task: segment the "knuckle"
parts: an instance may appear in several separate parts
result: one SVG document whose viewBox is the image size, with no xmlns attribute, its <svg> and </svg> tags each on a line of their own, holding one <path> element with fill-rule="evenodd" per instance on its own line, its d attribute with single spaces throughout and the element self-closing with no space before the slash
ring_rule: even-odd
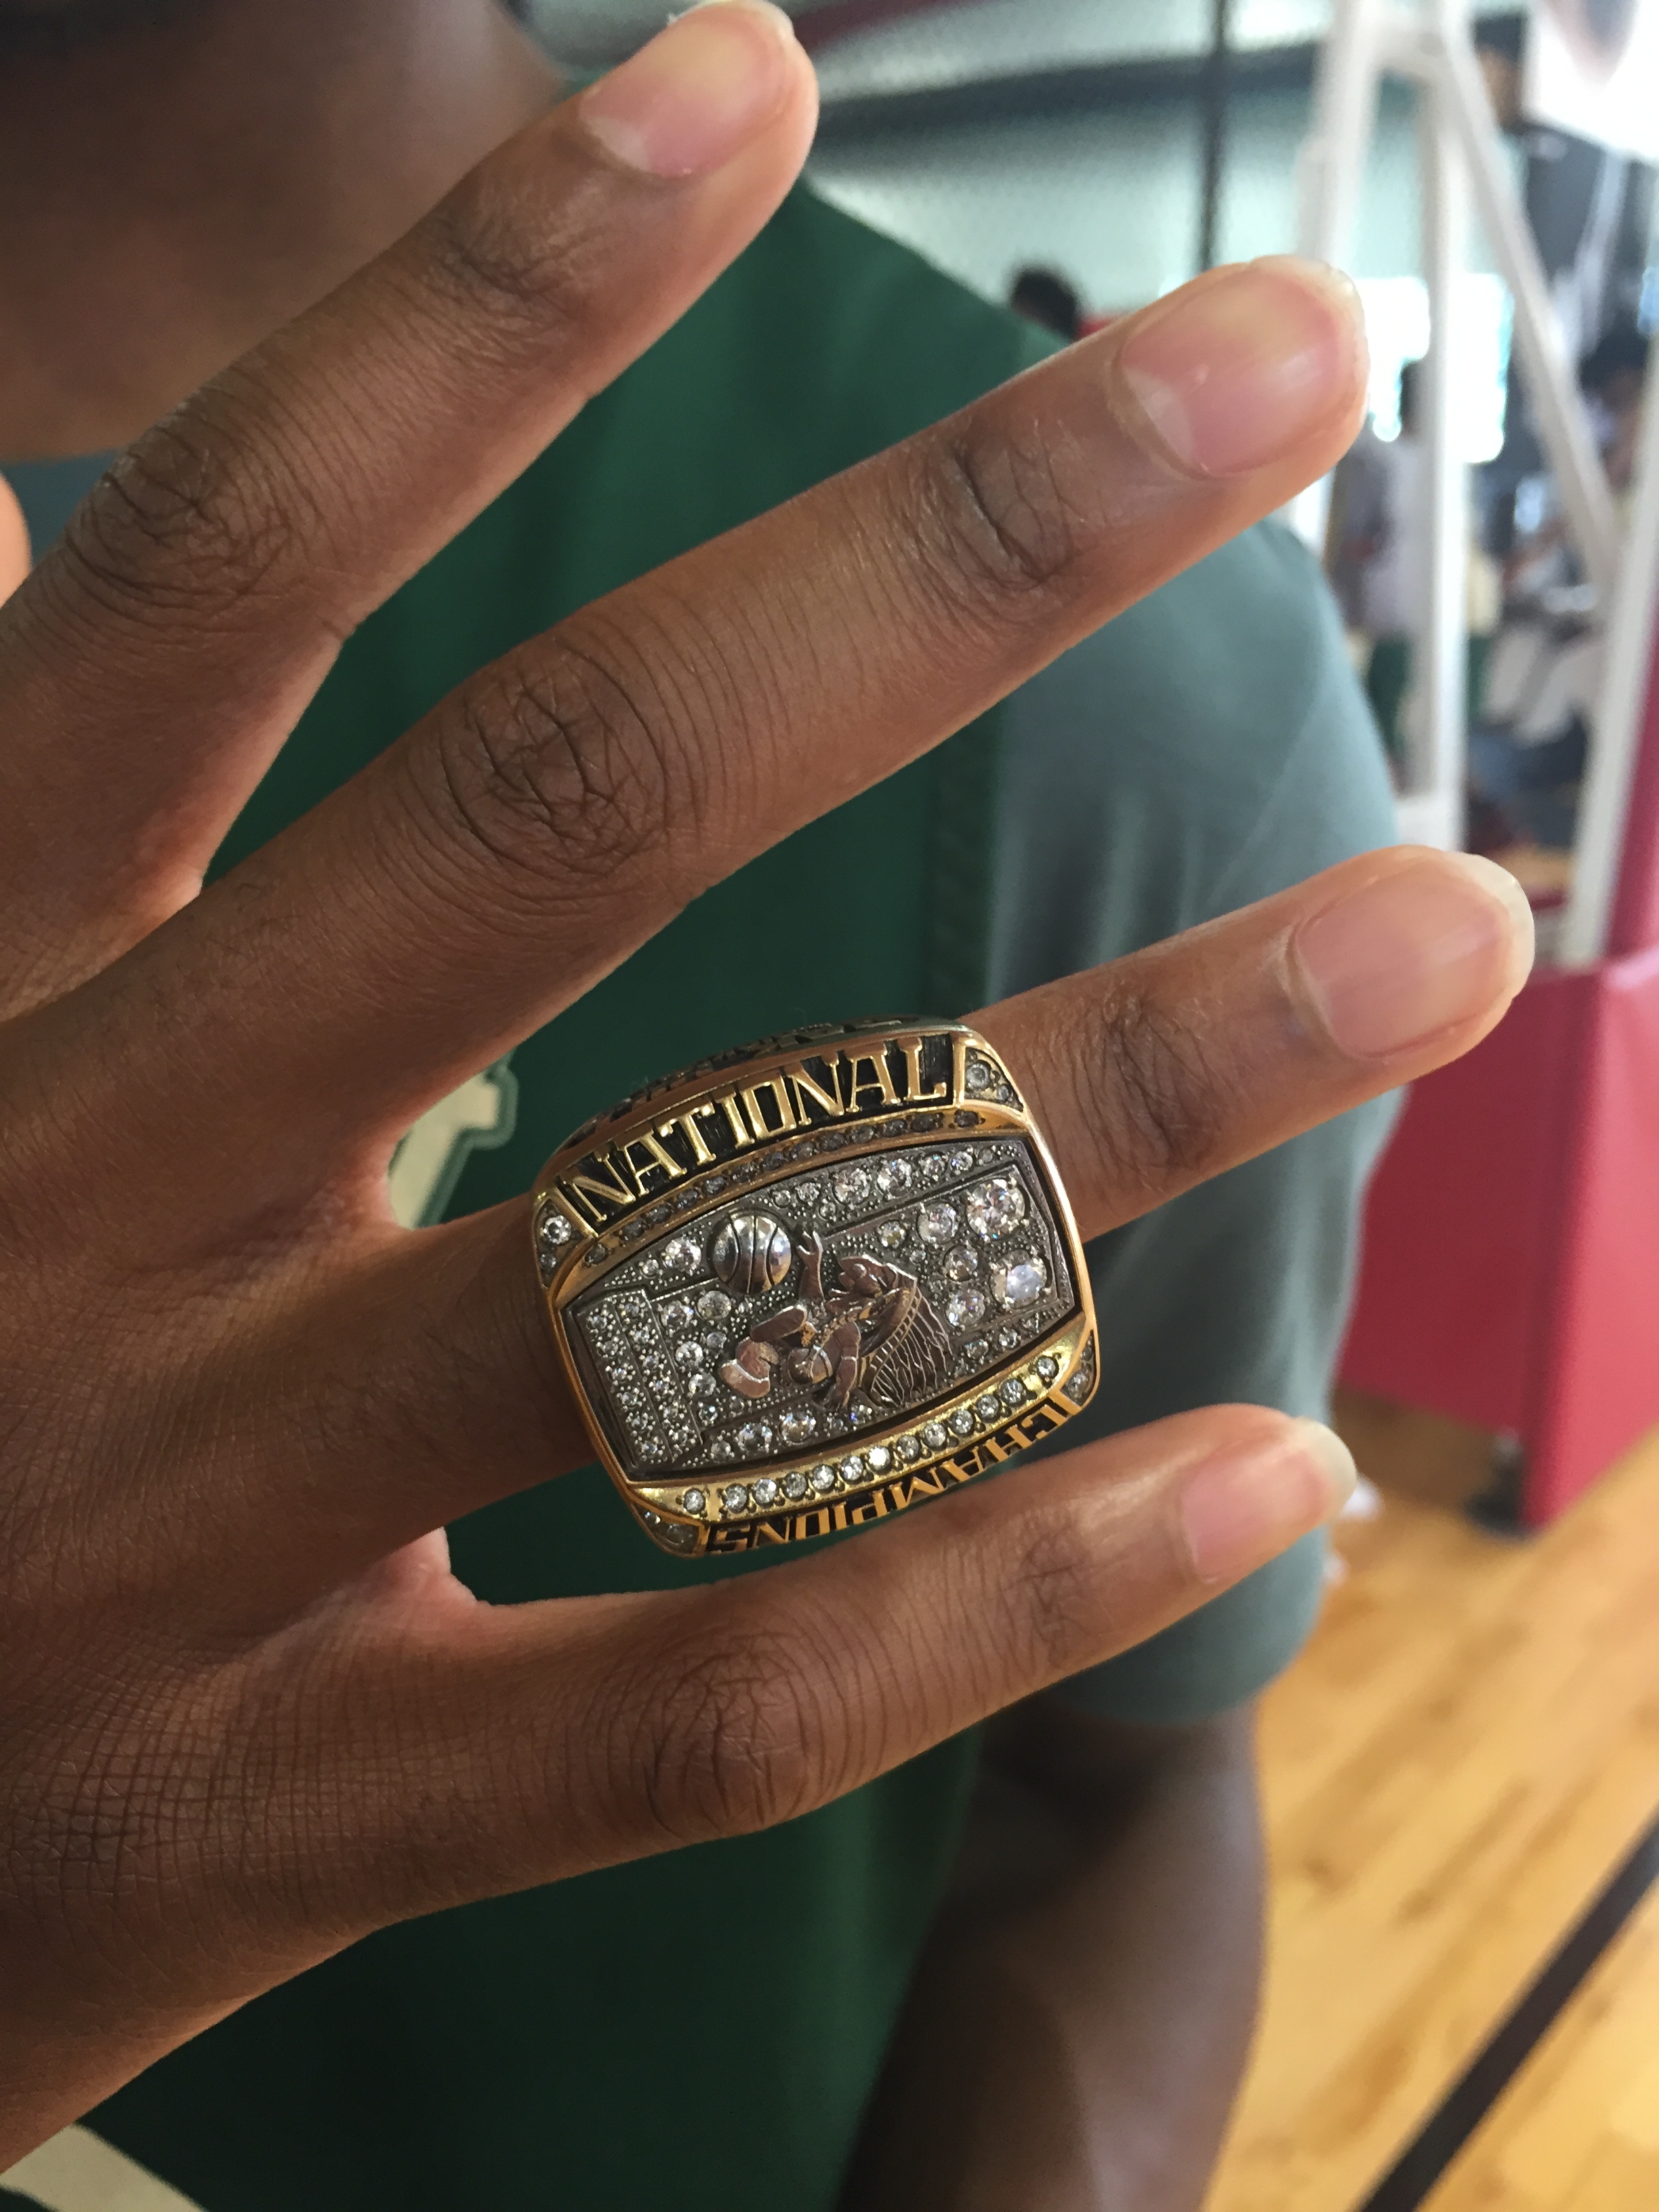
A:
<svg viewBox="0 0 1659 2212">
<path fill-rule="evenodd" d="M 552 657 L 529 653 L 499 665 L 463 691 L 439 726 L 431 757 L 435 774 L 432 793 L 443 829 L 483 857 L 508 884 L 519 879 L 538 900 L 562 878 L 586 886 L 602 883 L 643 852 L 663 845 L 688 786 L 690 747 L 682 738 L 681 719 L 641 654 L 617 649 L 584 650 L 567 640 Z"/>
<path fill-rule="evenodd" d="M 210 619 L 214 610 L 264 599 L 304 525 L 293 483 L 278 485 L 245 409 L 221 392 L 198 400 L 189 411 L 153 429 L 122 458 L 74 517 L 62 543 L 61 572 L 103 609 L 152 612 L 188 609 L 195 620 Z"/>
<path fill-rule="evenodd" d="M 845 1731 L 839 1699 L 826 1691 L 814 1696 L 809 1684 L 831 1680 L 826 1670 L 811 1666 L 796 1638 L 763 1631 L 734 1642 L 728 1634 L 694 1638 L 659 1659 L 645 1692 L 629 1698 L 621 1725 L 621 1822 L 626 1832 L 671 1846 L 768 1827 L 805 1812 L 836 1793 Z"/>
<path fill-rule="evenodd" d="M 1079 1103 L 1081 1125 L 1093 1132 L 1109 1174 L 1118 1187 L 1158 1196 L 1206 1173 L 1219 1154 L 1230 1111 L 1226 1083 L 1193 1029 L 1149 993 L 1132 990 L 1098 1011 L 1096 1036 L 1077 1065 L 1089 1092 Z"/>
<path fill-rule="evenodd" d="M 533 179 L 531 190 L 498 162 L 466 177 L 433 212 L 422 238 L 427 265 L 441 292 L 459 307 L 469 337 L 488 346 L 494 339 L 532 337 L 539 349 L 561 331 L 578 330 L 589 320 L 605 275 L 607 226 L 598 219 L 602 210 L 583 205 L 592 189 L 577 181 L 560 199 L 557 222 L 549 226 L 544 177 Z"/>
<path fill-rule="evenodd" d="M 1097 1548 L 1088 1544 L 1073 1515 L 1048 1511 L 1029 1515 L 1022 1524 L 1007 1533 L 1002 1604 L 1008 1668 L 1018 1686 L 1013 1694 L 1074 1672 L 1097 1659 L 1102 1638 L 1101 1568 Z"/>
<path fill-rule="evenodd" d="M 1036 430 L 1020 439 L 994 434 L 970 417 L 946 427 L 922 447 L 924 477 L 919 489 L 924 547 L 933 553 L 934 571 L 951 593 L 981 610 L 987 602 L 1005 611 L 1048 600 L 1074 568 L 1093 532 L 1090 517 L 1068 492 L 1052 445 Z"/>
</svg>

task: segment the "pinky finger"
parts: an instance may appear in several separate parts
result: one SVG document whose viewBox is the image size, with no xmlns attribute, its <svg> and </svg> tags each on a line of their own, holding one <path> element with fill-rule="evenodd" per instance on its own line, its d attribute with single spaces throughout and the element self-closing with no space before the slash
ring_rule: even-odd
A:
<svg viewBox="0 0 1659 2212">
<path fill-rule="evenodd" d="M 362 1781 L 351 1864 L 370 1857 L 399 1887 L 383 1906 L 400 1916 L 776 1823 L 811 1811 L 1010 1705 L 1138 1643 L 1261 1565 L 1337 1513 L 1353 1486 L 1353 1462 L 1331 1431 L 1254 1407 L 1232 1407 L 1188 1413 L 1018 1471 L 924 1510 L 878 1536 L 739 1581 L 666 1594 L 457 1613 L 449 1634 L 413 1656 L 401 1638 L 377 1661 L 374 1635 L 358 1654 L 377 1679 L 353 1693 L 356 1711 L 377 1716 L 374 1736 L 351 1762 Z"/>
</svg>

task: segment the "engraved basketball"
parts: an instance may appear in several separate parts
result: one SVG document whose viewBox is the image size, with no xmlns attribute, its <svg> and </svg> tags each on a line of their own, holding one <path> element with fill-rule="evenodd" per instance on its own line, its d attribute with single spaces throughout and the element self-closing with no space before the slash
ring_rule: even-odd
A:
<svg viewBox="0 0 1659 2212">
<path fill-rule="evenodd" d="M 713 1269 L 721 1285 L 737 1297 L 757 1295 L 781 1283 L 794 1257 L 788 1231 L 768 1214 L 743 1214 L 732 1216 L 717 1232 L 711 1253 Z"/>
</svg>

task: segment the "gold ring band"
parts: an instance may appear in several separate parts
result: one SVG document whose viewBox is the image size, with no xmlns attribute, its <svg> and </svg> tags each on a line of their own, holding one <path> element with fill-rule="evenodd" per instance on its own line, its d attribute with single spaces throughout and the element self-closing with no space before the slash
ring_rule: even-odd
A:
<svg viewBox="0 0 1659 2212">
<path fill-rule="evenodd" d="M 710 1060 L 647 1087 L 577 1132 L 545 1165 L 532 1199 L 533 1248 L 555 1341 L 600 1459 L 641 1525 L 661 1547 L 684 1556 L 805 1540 L 878 1519 L 972 1479 L 1048 1434 L 1089 1401 L 1097 1379 L 1093 1306 L 1079 1239 L 1056 1168 L 1007 1070 L 988 1042 L 963 1024 L 871 1024 L 801 1030 Z"/>
</svg>

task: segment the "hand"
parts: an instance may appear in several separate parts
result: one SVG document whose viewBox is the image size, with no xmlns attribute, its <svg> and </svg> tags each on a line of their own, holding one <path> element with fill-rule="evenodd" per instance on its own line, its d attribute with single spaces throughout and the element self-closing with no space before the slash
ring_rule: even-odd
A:
<svg viewBox="0 0 1659 2212">
<path fill-rule="evenodd" d="M 396 1139 L 428 1106 L 560 1010 L 722 873 L 948 734 L 1052 655 L 1327 468 L 1351 439 L 1364 383 L 1353 313 L 1333 283 L 1285 264 L 1211 275 L 890 453 L 592 606 L 465 684 L 363 776 L 200 896 L 208 859 L 350 628 L 489 498 L 752 236 L 793 176 L 811 128 L 811 73 L 771 15 L 742 5 L 695 10 L 615 76 L 502 148 L 404 242 L 140 441 L 0 617 L 3 712 L 0 1413 L 5 1443 L 0 1733 L 0 2168 L 156 2056 L 253 1994 L 392 1919 L 795 1814 L 1160 1626 L 1321 1521 L 1340 1491 L 1341 1449 L 1320 1430 L 1247 1407 L 1192 1414 L 985 1485 L 874 1535 L 767 1573 L 667 1594 L 491 1609 L 449 1577 L 442 1523 L 590 1457 L 539 1314 L 521 1208 L 409 1235 L 390 1220 L 384 1180 Z M 1468 1046 L 1495 1021 L 1525 969 L 1524 917 L 1480 863 L 1392 851 L 1149 952 L 982 1015 L 1051 1133 L 1086 1236 Z"/>
<path fill-rule="evenodd" d="M 29 555 L 27 538 L 21 508 L 9 486 L 0 477 L 0 601 L 3 601 L 27 571 Z"/>
</svg>

